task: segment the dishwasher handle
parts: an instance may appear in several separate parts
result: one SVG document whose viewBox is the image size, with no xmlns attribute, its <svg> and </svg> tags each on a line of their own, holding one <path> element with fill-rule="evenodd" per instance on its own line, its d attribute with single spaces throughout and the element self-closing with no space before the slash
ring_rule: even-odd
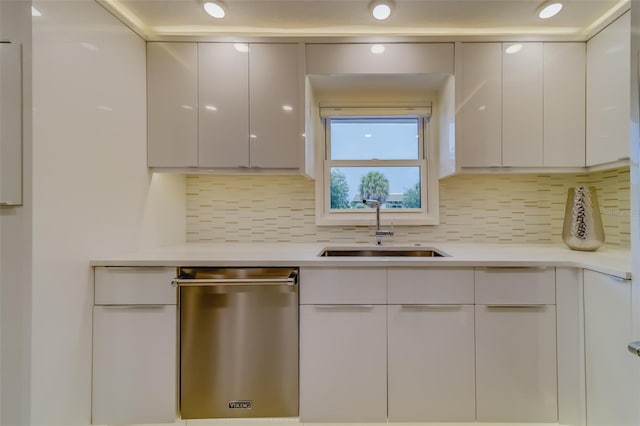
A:
<svg viewBox="0 0 640 426">
<path fill-rule="evenodd" d="M 172 280 L 171 284 L 175 287 L 215 286 L 230 286 L 253 285 L 269 285 L 273 286 L 282 285 L 286 285 L 293 286 L 298 284 L 296 272 L 285 278 L 215 278 L 209 279 L 179 278 Z"/>
</svg>

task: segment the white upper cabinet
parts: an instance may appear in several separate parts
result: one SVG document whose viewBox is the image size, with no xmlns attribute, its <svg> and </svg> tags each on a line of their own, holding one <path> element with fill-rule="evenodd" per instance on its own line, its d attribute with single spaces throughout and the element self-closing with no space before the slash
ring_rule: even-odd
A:
<svg viewBox="0 0 640 426">
<path fill-rule="evenodd" d="M 198 48 L 199 97 L 199 120 L 198 124 L 199 166 L 204 167 L 249 167 L 249 162 L 249 102 L 248 69 L 249 53 L 240 49 L 236 49 L 232 43 L 199 43 Z"/>
<path fill-rule="evenodd" d="M 147 44 L 147 59 L 148 157 L 147 162 L 149 167 L 194 167 L 198 165 L 198 108 L 197 43 L 175 43 L 155 42 Z"/>
<path fill-rule="evenodd" d="M 425 73 L 448 74 L 454 74 L 454 43 L 431 43 L 409 44 L 398 43 L 378 44 L 365 44 L 310 44 L 306 46 L 306 73 L 312 75 L 353 74 L 421 74 Z"/>
<path fill-rule="evenodd" d="M 458 166 L 464 168 L 513 167 L 584 167 L 585 63 L 584 43 L 460 43 L 458 55 L 456 100 L 458 113 L 456 117 Z"/>
<path fill-rule="evenodd" d="M 457 133 L 460 137 L 461 147 L 461 167 L 494 167 L 502 165 L 502 67 L 502 43 L 462 43 L 460 47 L 461 76 L 458 112 L 456 120 Z"/>
<path fill-rule="evenodd" d="M 301 96 L 303 89 L 302 75 L 300 71 L 301 63 L 301 52 L 298 44 L 251 44 L 249 60 L 250 126 L 250 166 L 264 168 L 299 168 L 304 129 L 304 114 Z"/>
<path fill-rule="evenodd" d="M 543 43 L 503 43 L 502 78 L 502 165 L 516 167 L 543 166 Z"/>
<path fill-rule="evenodd" d="M 574 43 L 544 43 L 543 47 L 544 77 L 544 159 L 543 164 L 548 167 L 585 167 L 585 88 L 586 48 L 585 43 L 576 42 Z"/>
<path fill-rule="evenodd" d="M 587 140 L 586 161 L 588 166 L 613 162 L 629 158 L 630 140 L 629 130 L 630 126 L 630 13 L 628 12 L 622 16 L 587 42 Z"/>
<path fill-rule="evenodd" d="M 302 164 L 304 113 L 302 109 L 303 84 L 301 50 L 297 44 L 177 43 L 149 42 L 148 47 L 148 167 L 257 168 L 300 169 Z"/>
</svg>

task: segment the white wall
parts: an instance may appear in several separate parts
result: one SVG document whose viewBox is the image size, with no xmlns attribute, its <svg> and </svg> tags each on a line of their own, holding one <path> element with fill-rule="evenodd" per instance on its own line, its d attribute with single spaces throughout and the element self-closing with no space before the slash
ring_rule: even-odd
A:
<svg viewBox="0 0 640 426">
<path fill-rule="evenodd" d="M 90 424 L 91 379 L 92 277 L 89 261 L 93 257 L 135 250 L 142 247 L 182 242 L 185 236 L 184 181 L 182 177 L 168 175 L 153 179 L 146 167 L 146 44 L 93 0 L 69 1 L 47 0 L 33 3 L 43 14 L 33 21 L 34 149 L 33 286 L 31 416 L 33 425 L 59 425 Z"/>
<path fill-rule="evenodd" d="M 23 148 L 25 157 L 23 163 L 23 195 L 24 207 L 0 208 L 0 424 L 13 426 L 29 424 L 30 373 L 31 283 L 31 221 L 32 217 L 31 190 L 31 152 L 32 148 L 31 115 L 31 17 L 29 0 L 13 1 L 0 1 L 0 39 L 21 43 L 23 48 Z"/>
</svg>

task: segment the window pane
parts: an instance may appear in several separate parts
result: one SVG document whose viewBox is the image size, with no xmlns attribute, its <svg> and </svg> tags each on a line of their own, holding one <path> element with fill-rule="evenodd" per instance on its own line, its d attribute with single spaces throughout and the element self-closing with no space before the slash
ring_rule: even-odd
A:
<svg viewBox="0 0 640 426">
<path fill-rule="evenodd" d="M 403 118 L 348 119 L 344 118 L 335 118 L 330 120 L 331 149 L 330 160 L 416 160 L 419 156 L 419 146 L 418 119 Z"/>
<path fill-rule="evenodd" d="M 370 208 L 361 203 L 364 198 L 381 201 L 381 206 L 386 209 L 397 208 L 401 209 L 412 208 L 421 208 L 420 167 L 331 167 L 331 209 L 359 209 Z"/>
</svg>

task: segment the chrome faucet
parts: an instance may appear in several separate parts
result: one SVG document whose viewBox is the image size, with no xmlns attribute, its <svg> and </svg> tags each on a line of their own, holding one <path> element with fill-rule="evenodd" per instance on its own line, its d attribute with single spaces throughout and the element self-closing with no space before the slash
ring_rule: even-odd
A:
<svg viewBox="0 0 640 426">
<path fill-rule="evenodd" d="M 380 202 L 376 200 L 371 200 L 363 199 L 363 204 L 370 206 L 375 206 L 376 210 L 376 230 L 375 234 L 376 240 L 376 245 L 381 245 L 381 238 L 387 236 L 394 236 L 393 225 L 391 230 L 380 230 Z"/>
</svg>

